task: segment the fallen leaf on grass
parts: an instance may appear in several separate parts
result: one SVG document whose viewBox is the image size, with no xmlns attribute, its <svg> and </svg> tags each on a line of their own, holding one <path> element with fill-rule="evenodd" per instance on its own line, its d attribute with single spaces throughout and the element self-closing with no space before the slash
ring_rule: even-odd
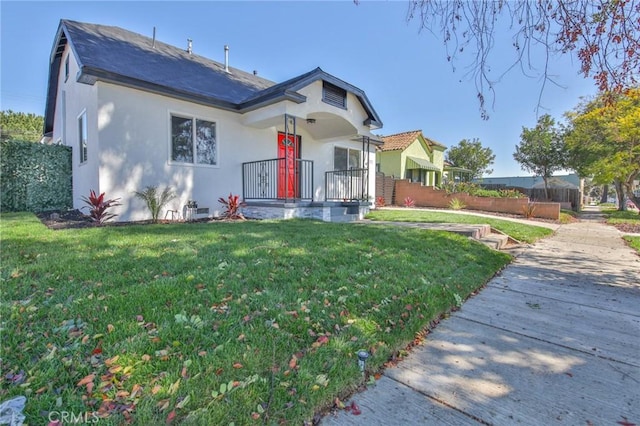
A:
<svg viewBox="0 0 640 426">
<path fill-rule="evenodd" d="M 166 424 L 171 424 L 174 420 L 176 416 L 176 414 L 175 410 L 172 410 L 168 415 L 166 419 Z"/>
<path fill-rule="evenodd" d="M 189 401 L 190 397 L 191 396 L 187 395 L 180 402 L 176 404 L 176 408 L 178 409 L 182 409 Z"/>
<path fill-rule="evenodd" d="M 165 411 L 169 406 L 170 401 L 169 399 L 165 399 L 158 402 L 157 406 L 160 411 Z M 174 416 L 175 418 L 175 414 L 174 412 Z"/>
<path fill-rule="evenodd" d="M 178 389 L 179 388 L 181 379 L 177 379 L 169 388 L 169 392 L 170 394 L 174 394 Z"/>
<path fill-rule="evenodd" d="M 291 369 L 295 369 L 297 364 L 297 358 L 294 354 L 288 364 Z"/>
<path fill-rule="evenodd" d="M 233 368 L 238 369 L 239 369 L 243 368 L 243 364 L 242 364 L 238 362 L 237 362 L 233 364 Z"/>
<path fill-rule="evenodd" d="M 114 331 L 115 329 L 115 328 L 112 324 L 108 324 L 107 327 L 108 332 L 110 333 Z"/>
<path fill-rule="evenodd" d="M 119 355 L 117 355 L 113 357 L 105 360 L 104 362 L 107 367 L 111 367 L 112 366 L 118 361 L 119 357 Z"/>
<path fill-rule="evenodd" d="M 86 376 L 79 381 L 76 386 L 79 387 L 86 385 L 88 383 L 93 382 L 93 381 L 95 377 L 95 373 L 94 375 L 93 373 Z"/>
<path fill-rule="evenodd" d="M 17 373 L 9 373 L 5 375 L 5 379 L 9 381 L 11 383 L 9 384 L 17 385 L 22 384 L 26 379 L 26 373 L 23 371 L 25 370 L 21 370 Z"/>
<path fill-rule="evenodd" d="M 130 397 L 134 399 L 138 392 L 142 390 L 142 386 L 138 384 L 134 384 L 132 388 L 131 394 Z"/>
</svg>

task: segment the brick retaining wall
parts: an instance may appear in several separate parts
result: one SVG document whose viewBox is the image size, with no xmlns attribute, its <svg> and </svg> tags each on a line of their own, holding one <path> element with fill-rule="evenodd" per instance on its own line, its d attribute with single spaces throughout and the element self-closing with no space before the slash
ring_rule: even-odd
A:
<svg viewBox="0 0 640 426">
<path fill-rule="evenodd" d="M 466 205 L 466 209 L 522 215 L 524 216 L 525 209 L 530 203 L 528 198 L 508 198 L 482 197 L 472 196 L 464 193 L 448 194 L 443 190 L 439 190 L 406 180 L 396 180 L 395 187 L 395 196 L 396 204 L 402 205 L 405 198 L 409 197 L 414 200 L 416 207 L 427 207 L 448 208 L 452 199 L 456 198 Z M 533 213 L 533 217 L 558 220 L 560 212 L 560 203 L 544 202 L 533 202 L 534 208 Z"/>
</svg>

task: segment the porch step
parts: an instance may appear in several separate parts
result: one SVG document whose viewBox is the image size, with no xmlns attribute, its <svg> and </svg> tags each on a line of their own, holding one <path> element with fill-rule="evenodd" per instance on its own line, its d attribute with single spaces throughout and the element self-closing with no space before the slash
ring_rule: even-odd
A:
<svg viewBox="0 0 640 426">
<path fill-rule="evenodd" d="M 479 239 L 478 241 L 495 250 L 501 250 L 505 249 L 509 242 L 509 237 L 506 235 L 498 233 L 492 233 Z"/>
<path fill-rule="evenodd" d="M 359 220 L 359 215 L 356 208 L 355 213 L 353 208 L 349 207 L 335 206 L 337 207 L 331 207 L 330 212 L 330 221 L 333 222 L 339 223 L 354 222 Z"/>
</svg>

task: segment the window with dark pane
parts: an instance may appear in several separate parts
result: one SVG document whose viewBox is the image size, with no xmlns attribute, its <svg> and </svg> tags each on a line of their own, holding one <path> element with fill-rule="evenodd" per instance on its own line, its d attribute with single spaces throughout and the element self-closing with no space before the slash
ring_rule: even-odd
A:
<svg viewBox="0 0 640 426">
<path fill-rule="evenodd" d="M 196 156 L 198 164 L 217 165 L 216 131 L 216 125 L 215 123 L 203 120 L 196 120 Z"/>
<path fill-rule="evenodd" d="M 361 160 L 361 152 L 357 150 L 339 147 L 334 147 L 334 170 L 344 170 L 357 169 L 362 167 Z"/>
<path fill-rule="evenodd" d="M 172 136 L 171 157 L 172 161 L 189 163 L 193 163 L 194 158 L 193 153 L 193 119 L 175 116 L 171 116 L 172 128 Z"/>
<path fill-rule="evenodd" d="M 355 150 L 349 149 L 348 152 L 348 167 L 349 169 L 354 168 L 360 168 L 362 167 L 361 162 L 361 153 L 359 150 Z"/>
<path fill-rule="evenodd" d="M 84 112 L 78 117 L 79 133 L 79 155 L 80 163 L 85 163 L 88 159 L 88 146 L 87 148 L 88 140 L 88 134 L 87 125 L 86 112 Z"/>
<path fill-rule="evenodd" d="M 348 166 L 348 150 L 345 148 L 335 147 L 334 152 L 334 170 L 347 170 Z"/>
<path fill-rule="evenodd" d="M 190 117 L 184 117 L 171 115 L 171 160 L 175 162 L 208 165 L 218 165 L 217 157 L 218 151 L 216 132 L 216 123 Z"/>
</svg>

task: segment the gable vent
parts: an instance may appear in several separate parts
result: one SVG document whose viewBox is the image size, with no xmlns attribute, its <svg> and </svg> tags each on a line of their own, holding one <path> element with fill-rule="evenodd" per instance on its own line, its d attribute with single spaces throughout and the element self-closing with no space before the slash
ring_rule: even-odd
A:
<svg viewBox="0 0 640 426">
<path fill-rule="evenodd" d="M 327 82 L 323 81 L 323 97 L 322 99 L 325 103 L 342 108 L 346 108 L 346 98 L 347 92 L 343 89 Z"/>
</svg>

